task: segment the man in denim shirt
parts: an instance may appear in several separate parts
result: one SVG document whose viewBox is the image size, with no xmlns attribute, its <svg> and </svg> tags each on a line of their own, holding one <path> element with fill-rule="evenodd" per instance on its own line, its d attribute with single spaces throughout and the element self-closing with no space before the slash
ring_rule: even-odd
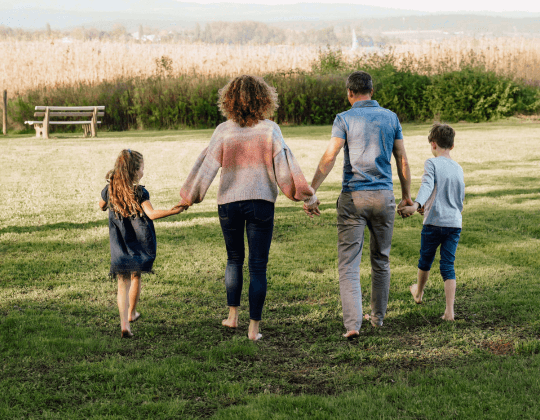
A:
<svg viewBox="0 0 540 420">
<path fill-rule="evenodd" d="M 401 126 L 395 113 L 379 106 L 378 102 L 371 99 L 373 92 L 372 78 L 368 73 L 357 71 L 348 76 L 346 88 L 351 109 L 337 115 L 333 125 L 330 143 L 319 164 L 311 185 L 316 191 L 330 172 L 341 149 L 344 148 L 344 161 L 342 190 L 337 203 L 338 248 L 340 291 L 343 309 L 344 324 L 347 331 L 344 336 L 348 338 L 359 335 L 362 322 L 362 299 L 360 283 L 360 268 L 365 226 L 370 230 L 370 251 L 372 274 L 371 316 L 366 315 L 374 327 L 382 326 L 387 307 L 390 282 L 390 269 L 389 258 L 396 206 L 394 198 L 390 156 L 394 155 L 402 193 L 402 200 L 399 206 L 413 205 L 410 194 L 410 173 L 404 145 Z M 303 206 L 307 214 L 320 214 L 316 204 L 312 206 Z"/>
</svg>

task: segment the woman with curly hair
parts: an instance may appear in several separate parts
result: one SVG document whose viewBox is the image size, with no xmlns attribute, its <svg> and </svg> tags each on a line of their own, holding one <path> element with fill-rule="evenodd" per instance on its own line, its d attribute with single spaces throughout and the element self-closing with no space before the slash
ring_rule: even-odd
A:
<svg viewBox="0 0 540 420">
<path fill-rule="evenodd" d="M 217 199 L 219 217 L 227 252 L 227 264 L 225 272 L 225 282 L 229 317 L 221 322 L 225 327 L 234 328 L 238 327 L 238 311 L 243 283 L 244 243 L 244 229 L 246 230 L 249 250 L 249 270 L 250 274 L 249 297 L 250 322 L 248 332 L 249 340 L 260 340 L 259 326 L 267 288 L 266 272 L 274 222 L 274 206 L 278 193 L 278 186 L 289 199 L 312 204 L 317 201 L 314 191 L 308 184 L 294 156 L 284 141 L 279 126 L 268 118 L 278 107 L 276 90 L 259 77 L 244 75 L 231 80 L 219 93 L 219 108 L 227 120 L 216 128 L 207 148 L 202 151 L 181 190 L 181 206 L 189 206 L 201 202 L 220 167 L 221 175 Z"/>
</svg>

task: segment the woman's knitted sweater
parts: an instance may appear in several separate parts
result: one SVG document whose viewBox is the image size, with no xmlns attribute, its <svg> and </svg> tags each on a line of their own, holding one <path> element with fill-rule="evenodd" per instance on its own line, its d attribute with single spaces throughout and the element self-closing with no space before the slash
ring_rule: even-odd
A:
<svg viewBox="0 0 540 420">
<path fill-rule="evenodd" d="M 277 185 L 289 199 L 296 201 L 313 201 L 314 191 L 308 184 L 294 156 L 285 143 L 279 125 L 269 120 L 264 120 L 251 127 L 241 127 L 231 119 L 217 126 L 213 134 L 209 145 L 201 152 L 181 190 L 180 195 L 190 205 L 201 202 L 218 171 L 221 167 L 221 175 L 217 200 L 219 204 L 256 199 L 275 202 L 278 194 Z"/>
</svg>

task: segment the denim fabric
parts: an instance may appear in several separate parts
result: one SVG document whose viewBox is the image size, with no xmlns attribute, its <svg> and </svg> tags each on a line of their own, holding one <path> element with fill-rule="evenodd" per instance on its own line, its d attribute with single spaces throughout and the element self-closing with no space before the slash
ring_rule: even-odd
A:
<svg viewBox="0 0 540 420">
<path fill-rule="evenodd" d="M 337 137 L 345 140 L 344 151 L 344 169 L 342 191 L 349 192 L 363 190 L 393 190 L 391 163 L 394 141 L 403 139 L 402 129 L 396 113 L 381 107 L 374 99 L 366 101 L 357 101 L 351 109 L 336 116 L 332 130 L 332 137 Z"/>
<path fill-rule="evenodd" d="M 228 306 L 240 306 L 241 295 L 243 284 L 243 265 L 245 256 L 244 241 L 244 228 L 246 229 L 249 251 L 249 259 L 248 263 L 250 275 L 249 297 L 250 319 L 257 321 L 261 319 L 267 288 L 267 282 L 266 273 L 269 253 L 272 237 L 274 221 L 274 203 L 262 200 L 247 200 L 218 205 L 218 213 L 226 246 L 228 259 L 225 274 L 225 282 Z"/>
<path fill-rule="evenodd" d="M 338 254 L 338 265 L 340 289 L 343 311 L 344 325 L 347 330 L 360 330 L 362 323 L 362 296 L 360 284 L 360 265 L 361 261 L 365 226 L 369 229 L 370 237 L 371 279 L 372 286 L 371 301 L 371 320 L 373 324 L 381 326 L 386 313 L 390 286 L 390 266 L 389 261 L 396 206 L 393 191 L 387 190 L 371 191 L 342 192 L 337 202 Z"/>
<path fill-rule="evenodd" d="M 437 249 L 440 244 L 440 270 L 443 280 L 456 279 L 454 268 L 455 255 L 461 232 L 461 228 L 445 227 L 430 225 L 424 225 L 421 234 L 421 242 L 420 257 L 418 265 L 419 270 L 430 271 Z"/>
</svg>

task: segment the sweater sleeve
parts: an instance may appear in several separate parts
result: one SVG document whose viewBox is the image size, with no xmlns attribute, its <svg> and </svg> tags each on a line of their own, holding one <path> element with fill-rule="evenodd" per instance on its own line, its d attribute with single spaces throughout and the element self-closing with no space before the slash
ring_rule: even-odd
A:
<svg viewBox="0 0 540 420">
<path fill-rule="evenodd" d="M 424 173 L 422 177 L 421 185 L 417 196 L 415 200 L 417 202 L 422 206 L 424 205 L 431 195 L 434 189 L 435 179 L 435 170 L 434 165 L 429 159 L 425 161 L 424 169 Z"/>
<path fill-rule="evenodd" d="M 180 196 L 190 205 L 202 202 L 207 191 L 221 166 L 220 160 L 215 158 L 221 153 L 221 145 L 211 141 L 210 145 L 201 152 L 180 191 Z"/>
<path fill-rule="evenodd" d="M 294 201 L 302 201 L 310 199 L 314 195 L 314 191 L 309 185 L 305 178 L 297 161 L 292 153 L 285 143 L 282 140 L 282 147 L 274 156 L 273 161 L 276 178 L 277 183 L 283 193 L 290 199 Z"/>
</svg>

